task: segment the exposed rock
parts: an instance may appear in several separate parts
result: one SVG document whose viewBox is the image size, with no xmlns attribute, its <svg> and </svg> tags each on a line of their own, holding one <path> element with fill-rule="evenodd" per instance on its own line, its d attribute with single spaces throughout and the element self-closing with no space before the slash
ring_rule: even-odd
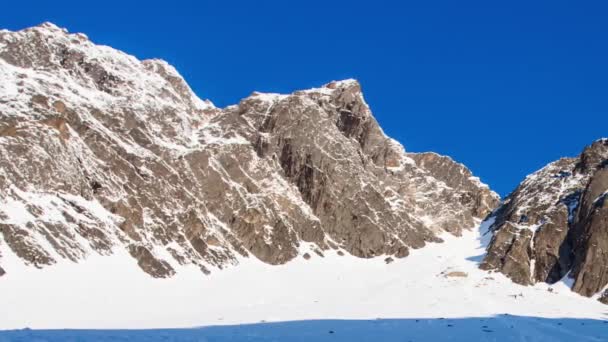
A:
<svg viewBox="0 0 608 342">
<path fill-rule="evenodd" d="M 481 266 L 482 269 L 489 270 L 495 269 L 504 273 L 516 282 L 525 285 L 531 284 L 530 274 L 531 254 L 530 243 L 533 233 L 528 230 L 521 230 L 507 221 L 495 234 L 492 240 L 491 246 Z"/>
<path fill-rule="evenodd" d="M 406 247 L 400 247 L 397 251 L 395 255 L 395 257 L 399 258 L 403 258 L 408 256 L 409 254 L 409 249 Z"/>
<path fill-rule="evenodd" d="M 500 271 L 521 284 L 532 284 L 536 282 L 555 283 L 567 275 L 574 279 L 573 291 L 586 296 L 592 296 L 597 294 L 608 285 L 608 205 L 605 200 L 608 193 L 608 139 L 602 139 L 585 148 L 578 158 L 563 158 L 528 176 L 494 213 L 495 220 L 492 226 L 493 236 L 481 268 Z"/>
<path fill-rule="evenodd" d="M 608 304 L 608 290 L 606 290 L 606 292 L 605 290 L 601 296 L 600 295 L 599 301 L 605 304 Z"/>
<path fill-rule="evenodd" d="M 305 253 L 304 252 L 303 257 L 305 260 L 309 260 L 311 259 L 311 255 L 309 253 Z"/>
<path fill-rule="evenodd" d="M 175 272 L 173 269 L 166 261 L 157 259 L 146 247 L 140 246 L 130 245 L 129 250 L 130 254 L 138 261 L 138 265 L 147 273 L 154 277 L 159 278 L 164 278 L 169 277 L 175 274 Z"/>
<path fill-rule="evenodd" d="M 40 268 L 45 265 L 50 265 L 55 263 L 55 260 L 33 239 L 30 236 L 27 229 L 33 228 L 32 225 L 27 225 L 23 229 L 13 225 L 0 223 L 0 230 L 8 247 L 12 249 L 16 254 L 30 264 L 38 268 Z"/>
<path fill-rule="evenodd" d="M 388 257 L 384 259 L 385 263 L 388 264 L 392 263 L 394 260 L 393 258 L 389 257 Z"/>
<path fill-rule="evenodd" d="M 447 278 L 463 278 L 468 277 L 468 273 L 460 271 L 453 271 L 446 273 L 444 276 Z"/>
<path fill-rule="evenodd" d="M 573 290 L 586 296 L 592 296 L 608 286 L 608 202 L 606 198 L 608 194 L 608 168 L 605 166 L 594 173 L 583 194 L 573 232 L 572 240 L 574 256 L 574 262 L 572 272 L 575 280 Z"/>
<path fill-rule="evenodd" d="M 401 145 L 384 134 L 365 102 L 357 80 L 335 81 L 321 87 L 285 95 L 254 93 L 236 105 L 220 109 L 198 98 L 175 69 L 160 59 L 142 61 L 108 47 L 94 45 L 87 37 L 47 24 L 16 32 L 0 31 L 0 145 L 0 229 L 6 245 L 27 263 L 40 268 L 65 260 L 78 261 L 93 253 L 106 255 L 125 248 L 144 271 L 155 277 L 170 277 L 182 265 L 194 264 L 204 273 L 238 263 L 240 258 L 253 256 L 269 264 L 283 264 L 297 257 L 303 243 L 320 256 L 328 249 L 342 250 L 359 257 L 407 257 L 410 248 L 422 248 L 428 241 L 439 242 L 437 234 L 446 231 L 456 234 L 474 226 L 475 219 L 485 217 L 499 198 L 462 166 L 449 158 L 430 153 L 406 153 Z"/>
<path fill-rule="evenodd" d="M 499 203 L 498 197 L 492 191 L 479 191 L 479 188 L 484 186 L 477 177 L 476 177 L 462 164 L 454 162 L 451 158 L 434 153 L 430 153 L 408 154 L 411 158 L 415 160 L 418 166 L 432 173 L 434 177 L 443 182 L 451 188 L 464 189 L 457 198 L 462 204 L 470 208 L 473 217 L 484 217 L 496 208 Z"/>
</svg>

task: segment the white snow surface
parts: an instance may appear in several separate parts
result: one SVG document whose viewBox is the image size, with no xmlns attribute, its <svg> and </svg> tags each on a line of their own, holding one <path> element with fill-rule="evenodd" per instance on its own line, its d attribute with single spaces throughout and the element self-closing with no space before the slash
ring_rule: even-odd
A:
<svg viewBox="0 0 608 342">
<path fill-rule="evenodd" d="M 298 258 L 286 265 L 271 266 L 254 259 L 243 259 L 238 267 L 230 267 L 220 271 L 216 269 L 206 277 L 197 269 L 185 266 L 171 279 L 155 279 L 140 271 L 134 259 L 124 251 L 117 251 L 111 256 L 92 255 L 80 264 L 64 261 L 41 270 L 26 266 L 4 244 L 0 245 L 3 267 L 7 272 L 0 280 L 0 329 L 36 328 L 85 328 L 90 329 L 187 327 L 323 319 L 416 319 L 486 317 L 505 314 L 532 317 L 602 319 L 608 310 L 604 304 L 571 292 L 563 282 L 553 285 L 550 293 L 547 283 L 526 287 L 515 284 L 499 273 L 488 273 L 477 268 L 484 250 L 480 230 L 485 230 L 488 224 L 482 224 L 481 228 L 465 231 L 462 237 L 443 235 L 444 243 L 431 244 L 387 265 L 382 257 L 365 260 L 346 255 L 341 257 L 334 251 L 325 252 L 325 258 L 310 252 L 311 259 Z M 445 274 L 457 271 L 466 273 L 467 277 L 450 277 Z"/>
</svg>

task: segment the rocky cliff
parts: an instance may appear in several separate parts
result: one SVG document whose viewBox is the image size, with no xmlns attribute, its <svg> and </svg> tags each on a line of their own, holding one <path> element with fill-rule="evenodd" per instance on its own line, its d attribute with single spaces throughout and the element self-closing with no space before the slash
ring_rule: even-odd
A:
<svg viewBox="0 0 608 342">
<path fill-rule="evenodd" d="M 286 95 L 254 93 L 236 105 L 221 109 L 197 97 L 174 68 L 161 60 L 140 60 L 109 47 L 96 45 L 83 34 L 72 34 L 49 23 L 20 31 L 0 30 L 0 252 L 13 253 L 33 267 L 45 267 L 66 259 L 77 262 L 94 253 L 107 255 L 119 248 L 127 249 L 143 270 L 155 277 L 170 277 L 180 265 L 194 264 L 205 273 L 237 262 L 241 257 L 253 256 L 271 264 L 282 264 L 303 254 L 321 256 L 331 250 L 365 258 L 383 255 L 401 257 L 431 241 L 440 241 L 436 234 L 447 231 L 457 235 L 493 210 L 499 198 L 464 167 L 449 158 L 430 153 L 407 153 L 400 144 L 383 133 L 363 98 L 360 85 L 352 79 Z M 0 255 L 0 274 L 11 271 Z"/>
<path fill-rule="evenodd" d="M 608 201 L 605 200 L 608 194 L 608 139 L 601 139 L 586 147 L 579 157 L 573 158 L 564 158 L 550 164 L 526 178 L 503 202 L 494 214 L 493 236 L 481 268 L 489 270 L 498 270 L 520 284 L 532 284 L 536 282 L 554 283 L 563 279 L 572 285 L 572 290 L 585 296 L 595 296 L 600 300 L 608 304 Z"/>
</svg>

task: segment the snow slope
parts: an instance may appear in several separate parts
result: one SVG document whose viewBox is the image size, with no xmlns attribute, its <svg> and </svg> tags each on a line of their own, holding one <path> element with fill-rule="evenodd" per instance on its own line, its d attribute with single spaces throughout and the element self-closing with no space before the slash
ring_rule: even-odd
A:
<svg viewBox="0 0 608 342">
<path fill-rule="evenodd" d="M 505 329 L 515 323 L 530 326 L 520 332 L 528 334 L 531 328 L 547 332 L 533 337 L 553 336 L 570 340 L 575 335 L 578 341 L 602 341 L 592 336 L 608 329 L 601 320 L 606 318 L 607 307 L 596 301 L 571 292 L 565 284 L 554 285 L 551 293 L 547 284 L 525 287 L 513 283 L 502 274 L 485 272 L 478 269 L 487 238 L 479 233 L 489 225 L 485 223 L 478 229 L 466 231 L 461 238 L 446 234 L 444 243 L 432 244 L 423 249 L 414 251 L 410 257 L 387 264 L 382 257 L 364 260 L 349 256 L 327 255 L 323 258 L 313 254 L 310 261 L 300 257 L 286 265 L 270 266 L 252 258 L 241 260 L 241 265 L 203 276 L 197 269 L 185 267 L 171 279 L 155 279 L 141 272 L 135 272 L 137 265 L 128 255 L 94 256 L 78 264 L 66 262 L 41 270 L 23 266 L 6 275 L 0 283 L 0 329 L 32 328 L 39 329 L 56 328 L 119 329 L 209 326 L 264 322 L 307 321 L 282 324 L 306 325 L 317 319 L 367 320 L 358 328 L 356 321 L 341 322 L 355 330 L 362 329 L 367 325 L 399 331 L 423 318 L 430 329 L 436 324 L 446 327 L 441 317 L 461 322 L 464 334 L 468 325 L 480 331 L 479 319 L 486 319 Z M 575 319 L 597 325 L 598 329 L 570 329 L 558 323 Z M 10 260 L 14 269 L 21 261 L 2 245 L 5 260 Z M 276 331 L 263 325 L 251 327 L 260 331 L 259 339 Z M 238 325 L 220 330 L 233 335 L 245 327 Z M 452 272 L 465 272 L 467 277 L 447 276 Z M 556 323 L 533 323 L 536 318 L 547 318 L 541 321 Z M 326 328 L 319 328 L 319 334 L 327 334 Z M 327 321 L 320 321 L 320 327 L 329 326 Z M 397 320 L 375 322 L 377 318 Z M 471 317 L 481 317 L 471 324 Z M 202 334 L 211 330 L 198 330 Z"/>
</svg>

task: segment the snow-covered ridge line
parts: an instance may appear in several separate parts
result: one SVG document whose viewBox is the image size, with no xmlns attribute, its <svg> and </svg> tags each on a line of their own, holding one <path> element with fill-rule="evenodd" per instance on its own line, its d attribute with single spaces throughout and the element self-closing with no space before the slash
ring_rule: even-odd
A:
<svg viewBox="0 0 608 342">
<path fill-rule="evenodd" d="M 45 40 L 46 48 L 53 49 L 55 45 L 64 47 L 66 51 L 59 51 L 62 55 L 49 55 L 48 62 L 56 63 L 61 56 L 65 59 L 75 55 L 79 58 L 84 57 L 83 62 L 89 62 L 99 65 L 104 68 L 114 76 L 120 79 L 122 84 L 129 83 L 131 88 L 145 93 L 152 88 L 166 87 L 167 91 L 174 91 L 174 87 L 184 87 L 184 100 L 191 101 L 195 108 L 200 110 L 212 108 L 213 104 L 207 100 L 203 101 L 192 91 L 175 68 L 165 61 L 160 59 L 151 59 L 139 61 L 136 57 L 104 45 L 97 45 L 90 41 L 86 35 L 81 33 L 69 33 L 67 29 L 58 27 L 52 23 L 46 22 L 41 25 L 13 32 L 6 30 L 2 30 L 3 43 L 0 47 L 0 54 L 5 53 L 4 57 L 10 59 L 10 52 L 7 46 L 12 42 L 22 41 L 36 35 Z M 38 58 L 48 58 L 44 56 L 39 57 L 34 54 L 30 54 L 28 64 L 36 63 Z M 115 93 L 111 95 L 135 96 L 139 94 L 133 93 Z M 171 79 L 175 80 L 180 84 L 171 84 Z M 148 69 L 150 73 L 142 72 L 141 69 Z M 92 84 L 79 84 L 86 87 Z M 175 99 L 180 96 L 174 93 Z M 155 101 L 161 100 L 166 97 L 161 97 Z M 30 49 L 27 45 L 23 49 Z M 48 49 L 47 53 L 54 53 Z"/>
</svg>

